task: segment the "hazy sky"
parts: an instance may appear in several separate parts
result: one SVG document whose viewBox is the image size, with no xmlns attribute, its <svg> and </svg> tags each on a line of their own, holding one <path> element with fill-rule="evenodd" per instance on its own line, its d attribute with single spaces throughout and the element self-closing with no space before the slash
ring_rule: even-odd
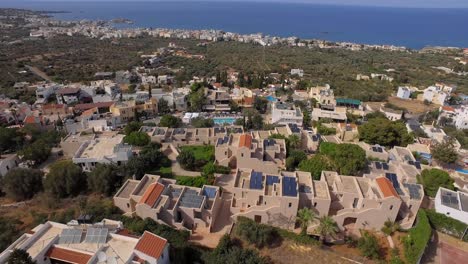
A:
<svg viewBox="0 0 468 264">
<path fill-rule="evenodd" d="M 468 0 L 253 0 L 259 2 L 284 2 L 307 3 L 329 4 L 338 5 L 354 5 L 377 6 L 404 7 L 411 7 L 434 8 L 468 8 Z M 70 0 L 71 1 L 79 2 L 82 1 L 110 1 L 108 2 L 117 1 L 171 1 L 169 0 Z M 240 1 L 248 2 L 248 0 L 175 0 L 180 2 L 185 1 L 190 1 L 194 2 L 199 1 L 211 1 L 222 2 L 232 1 L 242 2 Z M 24 0 L 25 1 L 32 1 L 36 2 L 45 1 L 60 1 L 64 2 L 69 0 Z"/>
</svg>

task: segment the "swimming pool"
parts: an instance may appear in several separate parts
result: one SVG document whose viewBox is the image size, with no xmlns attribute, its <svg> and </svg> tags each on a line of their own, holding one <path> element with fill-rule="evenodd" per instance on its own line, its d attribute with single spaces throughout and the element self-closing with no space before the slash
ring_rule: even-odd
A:
<svg viewBox="0 0 468 264">
<path fill-rule="evenodd" d="M 213 120 L 216 125 L 230 124 L 230 125 L 234 124 L 234 123 L 236 120 L 236 118 L 232 117 L 217 117 L 213 118 Z"/>
<path fill-rule="evenodd" d="M 456 169 L 457 172 L 464 174 L 468 174 L 468 169 Z"/>
<path fill-rule="evenodd" d="M 278 99 L 270 95 L 266 97 L 267 100 L 272 102 L 276 102 Z"/>
</svg>

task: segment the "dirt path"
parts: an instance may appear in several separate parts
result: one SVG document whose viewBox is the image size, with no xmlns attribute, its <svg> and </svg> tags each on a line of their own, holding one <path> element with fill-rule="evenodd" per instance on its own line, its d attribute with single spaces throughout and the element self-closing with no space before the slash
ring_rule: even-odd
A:
<svg viewBox="0 0 468 264">
<path fill-rule="evenodd" d="M 53 82 L 52 80 L 47 74 L 36 67 L 31 66 L 27 65 L 25 65 L 26 68 L 34 74 L 39 77 L 49 82 Z"/>
</svg>

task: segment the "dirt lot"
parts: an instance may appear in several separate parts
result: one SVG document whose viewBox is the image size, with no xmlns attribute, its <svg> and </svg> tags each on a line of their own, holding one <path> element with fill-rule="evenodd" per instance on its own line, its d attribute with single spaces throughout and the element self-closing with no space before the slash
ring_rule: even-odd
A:
<svg viewBox="0 0 468 264">
<path fill-rule="evenodd" d="M 418 115 L 438 108 L 438 106 L 432 104 L 430 105 L 425 105 L 422 101 L 416 100 L 407 100 L 401 99 L 397 97 L 388 97 L 388 102 L 394 105 L 405 109 L 411 114 Z M 383 103 L 381 102 L 367 102 L 364 104 L 366 104 L 373 108 L 374 110 L 378 110 Z"/>
<path fill-rule="evenodd" d="M 281 263 L 288 264 L 292 263 L 299 264 L 306 264 L 313 263 L 313 260 L 317 260 L 321 263 L 334 264 L 351 263 L 373 263 L 372 261 L 366 260 L 359 256 L 352 254 L 349 250 L 346 255 L 342 252 L 338 253 L 334 250 L 326 249 L 322 249 L 318 246 L 306 246 L 295 243 L 291 241 L 283 241 L 281 245 L 277 247 L 261 250 L 262 254 L 270 258 L 273 263 Z"/>
</svg>

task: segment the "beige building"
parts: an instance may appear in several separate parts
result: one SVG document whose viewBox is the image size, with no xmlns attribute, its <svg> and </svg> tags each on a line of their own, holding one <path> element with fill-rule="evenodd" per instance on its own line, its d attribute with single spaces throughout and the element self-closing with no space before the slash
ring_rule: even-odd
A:
<svg viewBox="0 0 468 264">
<path fill-rule="evenodd" d="M 222 203 L 220 199 L 220 192 L 219 187 L 206 185 L 201 188 L 190 187 L 177 185 L 175 180 L 168 179 L 164 179 L 159 176 L 146 174 L 141 180 L 127 180 L 114 197 L 114 204 L 127 214 L 136 215 L 142 218 L 150 218 L 160 223 L 165 224 L 180 229 L 194 230 L 198 228 L 210 231 L 212 227 Z"/>
<path fill-rule="evenodd" d="M 334 106 L 336 105 L 336 101 L 335 99 L 333 90 L 329 87 L 331 86 L 327 84 L 325 86 L 321 86 L 311 87 L 309 90 L 309 98 L 312 98 L 316 100 L 320 105 L 327 106 Z"/>
<path fill-rule="evenodd" d="M 271 139 L 259 137 L 254 138 L 251 134 L 231 134 L 219 139 L 216 143 L 215 148 L 215 161 L 218 165 L 227 166 L 234 168 L 247 168 L 268 173 L 276 173 L 285 168 L 286 152 L 286 145 L 284 139 Z"/>
<path fill-rule="evenodd" d="M 110 106 L 110 112 L 115 116 L 120 118 L 120 122 L 122 123 L 126 123 L 134 120 L 135 118 L 135 104 L 130 101 L 126 101 L 128 102 L 117 102 Z"/>
<path fill-rule="evenodd" d="M 112 263 L 116 264 L 137 263 L 166 264 L 170 263 L 169 248 L 169 244 L 166 239 L 147 231 L 140 237 L 131 235 L 123 227 L 121 222 L 105 219 L 100 222 L 93 225 L 80 223 L 77 221 L 72 221 L 68 224 L 63 224 L 49 221 L 34 228 L 29 232 L 22 235 L 6 249 L 0 255 L 0 263 L 7 263 L 8 258 L 15 249 L 25 250 L 36 264 L 51 264 L 55 263 L 68 264 L 85 264 Z"/>
</svg>

